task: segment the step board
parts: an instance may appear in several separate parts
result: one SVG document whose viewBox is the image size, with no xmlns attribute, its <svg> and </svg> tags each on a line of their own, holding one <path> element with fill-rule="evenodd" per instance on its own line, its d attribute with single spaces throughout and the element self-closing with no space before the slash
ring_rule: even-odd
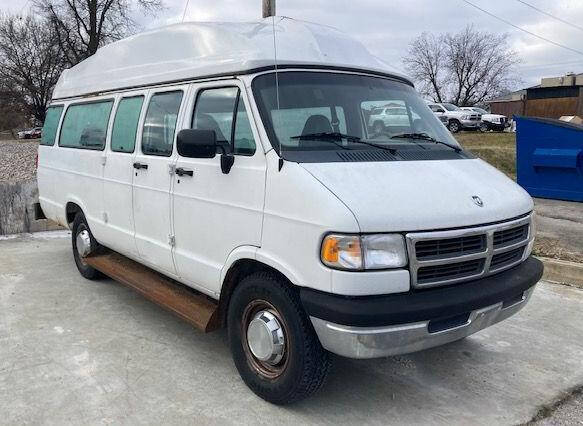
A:
<svg viewBox="0 0 583 426">
<path fill-rule="evenodd" d="M 218 304 L 205 296 L 151 269 L 116 252 L 107 251 L 100 253 L 93 254 L 85 258 L 86 263 L 113 279 L 128 286 L 152 301 L 172 312 L 197 328 L 205 332 L 212 331 L 219 328 L 218 313 Z"/>
</svg>

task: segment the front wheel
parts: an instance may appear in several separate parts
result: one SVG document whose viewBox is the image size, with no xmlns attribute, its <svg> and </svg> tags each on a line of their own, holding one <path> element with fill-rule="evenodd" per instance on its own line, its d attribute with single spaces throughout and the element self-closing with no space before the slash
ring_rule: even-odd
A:
<svg viewBox="0 0 583 426">
<path fill-rule="evenodd" d="M 448 125 L 448 129 L 449 129 L 451 133 L 456 133 L 460 131 L 461 129 L 461 124 L 456 120 L 451 120 Z"/>
<path fill-rule="evenodd" d="M 227 317 L 230 346 L 235 364 L 243 380 L 252 391 L 262 398 L 274 404 L 288 404 L 307 397 L 321 388 L 330 369 L 330 357 L 328 352 L 323 349 L 307 316 L 301 307 L 297 291 L 276 275 L 268 272 L 260 272 L 251 275 L 242 280 L 235 290 L 230 300 Z"/>
</svg>

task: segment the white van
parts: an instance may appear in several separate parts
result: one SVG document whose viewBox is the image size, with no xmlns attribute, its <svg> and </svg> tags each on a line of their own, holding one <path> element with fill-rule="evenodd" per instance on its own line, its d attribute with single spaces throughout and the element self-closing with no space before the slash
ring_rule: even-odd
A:
<svg viewBox="0 0 583 426">
<path fill-rule="evenodd" d="M 185 319 L 198 307 L 213 311 L 201 322 L 205 331 L 226 325 L 234 361 L 245 383 L 259 396 L 276 404 L 290 403 L 319 389 L 330 368 L 330 353 L 353 358 L 374 358 L 417 351 L 463 338 L 518 312 L 526 303 L 542 273 L 542 263 L 530 256 L 534 239 L 533 202 L 526 192 L 500 172 L 462 149 L 427 106 L 408 79 L 397 74 L 357 42 L 330 28 L 283 18 L 252 23 L 185 23 L 143 33 L 107 46 L 62 75 L 54 91 L 39 147 L 38 179 L 41 205 L 47 217 L 71 228 L 74 261 L 84 278 L 96 278 L 101 270 L 154 299 L 158 297 L 145 287 L 156 281 L 136 272 L 135 265 L 159 276 L 159 281 L 181 289 L 164 293 L 169 297 L 198 297 L 200 302 L 169 307 Z M 371 129 L 370 114 L 387 105 L 400 105 L 408 118 L 379 129 Z M 274 29 L 278 54 L 274 58 Z"/>
</svg>

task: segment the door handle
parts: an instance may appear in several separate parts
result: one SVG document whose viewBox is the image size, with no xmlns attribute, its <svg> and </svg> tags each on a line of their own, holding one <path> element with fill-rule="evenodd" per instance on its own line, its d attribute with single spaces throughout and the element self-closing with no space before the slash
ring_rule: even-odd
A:
<svg viewBox="0 0 583 426">
<path fill-rule="evenodd" d="M 143 163 L 135 162 L 134 164 L 133 162 L 133 167 L 136 169 L 148 169 L 148 165 Z"/>
<path fill-rule="evenodd" d="M 194 172 L 192 170 L 181 168 L 177 168 L 175 171 L 175 173 L 179 176 L 186 176 L 184 175 L 190 176 L 192 177 Z"/>
</svg>

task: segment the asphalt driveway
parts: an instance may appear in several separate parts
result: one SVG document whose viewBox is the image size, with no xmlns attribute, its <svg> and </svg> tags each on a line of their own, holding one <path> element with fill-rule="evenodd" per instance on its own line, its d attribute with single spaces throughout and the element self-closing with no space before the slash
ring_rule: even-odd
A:
<svg viewBox="0 0 583 426">
<path fill-rule="evenodd" d="M 310 399 L 289 407 L 275 407 L 254 396 L 241 381 L 231 360 L 224 331 L 205 335 L 126 288 L 110 280 L 88 282 L 77 273 L 70 251 L 70 238 L 65 231 L 0 239 L 0 414 L 0 423 L 89 424 L 336 424 L 517 424 L 530 421 L 542 405 L 549 404 L 583 383 L 583 290 L 540 282 L 528 307 L 514 317 L 462 341 L 410 355 L 363 361 L 336 358 L 332 376 L 322 392 Z"/>
</svg>

